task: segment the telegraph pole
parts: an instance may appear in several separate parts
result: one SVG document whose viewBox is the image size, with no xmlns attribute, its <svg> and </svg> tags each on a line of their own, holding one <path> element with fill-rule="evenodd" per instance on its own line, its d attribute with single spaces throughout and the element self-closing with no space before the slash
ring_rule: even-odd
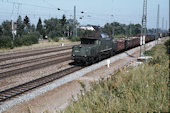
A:
<svg viewBox="0 0 170 113">
<path fill-rule="evenodd" d="M 11 21 L 12 33 L 12 46 L 14 46 L 14 40 L 15 36 L 14 31 L 14 26 L 13 17 Z"/>
<path fill-rule="evenodd" d="M 114 39 L 114 15 L 111 15 L 112 18 L 113 16 L 113 21 L 112 32 L 112 36 Z"/>
<path fill-rule="evenodd" d="M 167 19 L 166 21 L 166 32 L 167 30 Z"/>
<path fill-rule="evenodd" d="M 141 37 L 140 41 L 141 39 L 140 43 L 141 41 L 140 46 L 141 44 L 140 49 L 140 56 L 142 56 L 142 45 L 144 45 L 144 53 L 145 51 L 145 43 L 146 31 L 147 17 L 147 0 L 144 0 L 143 3 L 143 10 L 142 23 L 141 33 Z"/>
<path fill-rule="evenodd" d="M 155 43 L 159 36 L 158 34 L 159 30 L 159 4 L 158 4 L 157 17 L 157 27 L 156 25 L 157 29 L 156 31 L 157 35 L 155 39 Z"/>
<path fill-rule="evenodd" d="M 164 29 L 164 16 L 162 19 L 162 33 Z"/>
<path fill-rule="evenodd" d="M 74 6 L 74 25 L 73 32 L 73 36 L 76 36 L 77 38 L 77 31 L 76 18 L 76 6 Z"/>
</svg>

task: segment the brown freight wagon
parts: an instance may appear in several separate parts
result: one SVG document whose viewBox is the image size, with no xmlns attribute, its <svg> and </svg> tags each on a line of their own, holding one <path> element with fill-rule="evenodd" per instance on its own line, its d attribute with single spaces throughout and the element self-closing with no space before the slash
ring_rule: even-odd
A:
<svg viewBox="0 0 170 113">
<path fill-rule="evenodd" d="M 133 47 L 139 46 L 140 44 L 140 38 L 136 37 L 134 38 L 133 39 Z"/>
<path fill-rule="evenodd" d="M 123 40 L 116 40 L 117 44 L 117 52 L 119 52 L 125 50 L 125 41 Z"/>
<path fill-rule="evenodd" d="M 133 46 L 133 39 L 126 39 L 125 42 L 125 48 L 126 50 L 132 48 Z"/>
</svg>

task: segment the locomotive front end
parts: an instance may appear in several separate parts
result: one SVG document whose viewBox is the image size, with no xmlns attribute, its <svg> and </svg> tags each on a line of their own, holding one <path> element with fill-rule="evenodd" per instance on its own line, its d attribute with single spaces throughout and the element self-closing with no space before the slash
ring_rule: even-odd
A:
<svg viewBox="0 0 170 113">
<path fill-rule="evenodd" d="M 73 46 L 72 51 L 72 60 L 74 60 L 76 62 L 84 62 L 82 63 L 88 62 L 91 57 L 92 57 L 95 52 L 93 52 L 95 49 L 94 45 L 90 45 L 80 44 L 81 45 L 77 45 Z"/>
</svg>

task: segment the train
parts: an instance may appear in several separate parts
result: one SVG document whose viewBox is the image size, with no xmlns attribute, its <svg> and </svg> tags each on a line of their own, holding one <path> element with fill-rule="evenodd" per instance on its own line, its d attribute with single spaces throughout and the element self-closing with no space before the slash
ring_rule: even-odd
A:
<svg viewBox="0 0 170 113">
<path fill-rule="evenodd" d="M 113 37 L 111 37 L 105 33 L 95 33 L 92 35 L 86 35 L 81 38 L 81 44 L 73 46 L 72 49 L 72 60 L 77 64 L 87 65 L 92 64 L 96 62 L 101 61 L 101 60 L 112 56 L 123 51 L 136 47 L 140 45 L 140 35 L 136 36 L 138 37 L 125 38 L 113 40 Z M 147 34 L 145 38 L 145 42 L 147 43 L 151 41 L 155 40 L 156 36 L 157 35 Z"/>
</svg>

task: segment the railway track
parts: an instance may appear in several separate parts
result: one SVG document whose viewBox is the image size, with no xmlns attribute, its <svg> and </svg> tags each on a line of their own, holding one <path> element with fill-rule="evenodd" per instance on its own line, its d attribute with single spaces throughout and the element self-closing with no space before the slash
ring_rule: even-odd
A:
<svg viewBox="0 0 170 113">
<path fill-rule="evenodd" d="M 6 56 L 1 58 L 0 57 L 0 62 L 13 59 L 26 57 L 39 55 L 53 52 L 57 52 L 70 49 L 73 47 L 71 46 L 67 46 L 69 47 L 60 48 L 62 47 L 58 48 L 49 49 L 39 50 L 37 53 L 37 51 L 29 53 L 27 52 L 22 52 L 22 54 L 20 54 L 14 53 L 16 54 L 18 55 L 16 55 L 12 56 L 7 54 L 2 56 Z"/>
<path fill-rule="evenodd" d="M 26 60 L 17 62 L 10 63 L 6 64 L 0 65 L 0 69 L 6 69 L 12 67 L 21 65 L 35 62 L 44 60 L 48 59 L 55 58 L 62 56 L 68 55 L 72 53 L 70 52 L 65 52 L 67 53 L 62 53 L 48 56 L 41 57 L 33 59 Z"/>
<path fill-rule="evenodd" d="M 69 74 L 77 71 L 83 68 L 84 67 L 74 66 L 69 68 L 68 68 L 58 72 L 53 73 L 49 75 L 45 76 L 44 77 L 33 80 L 20 85 L 7 89 L 0 92 L 0 103 L 2 103 L 7 100 L 28 91 L 41 86 L 48 83 L 60 78 Z"/>
<path fill-rule="evenodd" d="M 30 71 L 45 67 L 56 64 L 61 63 L 65 61 L 71 60 L 71 56 L 67 56 L 67 57 L 57 59 L 50 61 L 45 62 L 33 65 L 20 68 L 13 70 L 0 73 L 0 79 L 12 76 L 18 74 Z"/>
<path fill-rule="evenodd" d="M 30 53 L 40 51 L 47 51 L 53 49 L 60 49 L 66 47 L 71 47 L 73 46 L 69 46 L 59 47 L 55 46 L 55 47 L 44 48 L 40 48 L 31 50 L 30 49 L 24 50 L 20 50 L 12 52 L 14 51 L 12 51 L 8 53 L 0 52 L 0 57 L 7 55 L 11 55 L 10 56 L 12 55 L 19 54 L 24 54 L 30 52 Z"/>
</svg>

